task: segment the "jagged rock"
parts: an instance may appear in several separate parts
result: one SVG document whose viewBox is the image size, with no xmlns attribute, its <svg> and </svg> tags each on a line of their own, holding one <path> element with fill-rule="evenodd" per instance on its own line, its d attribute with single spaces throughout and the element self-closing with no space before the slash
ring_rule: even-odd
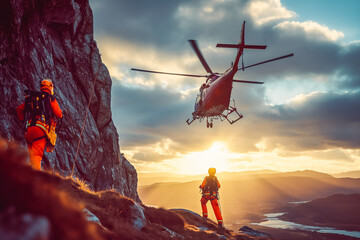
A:
<svg viewBox="0 0 360 240">
<path fill-rule="evenodd" d="M 167 228 L 162 226 L 162 231 L 167 233 L 168 234 L 168 238 L 171 239 L 185 239 L 185 237 L 180 235 L 181 234 L 175 233 L 177 232 L 171 231 L 171 230 Z"/>
<path fill-rule="evenodd" d="M 31 240 L 44 239 L 42 240 L 50 239 L 50 225 L 49 221 L 46 217 L 42 216 L 35 216 L 29 213 L 25 214 L 17 214 L 14 207 L 11 207 L 0 213 L 0 239 L 24 239 Z"/>
<path fill-rule="evenodd" d="M 77 151 L 77 145 L 81 136 L 74 174 L 79 178 L 84 180 L 95 190 L 114 188 L 122 194 L 140 202 L 137 192 L 137 175 L 135 169 L 120 153 L 118 135 L 112 119 L 110 105 L 112 80 L 106 67 L 102 62 L 100 54 L 93 36 L 93 16 L 88 0 L 2 0 L 0 4 L 0 94 L 1 103 L 0 108 L 0 136 L 10 141 L 14 140 L 22 142 L 22 146 L 26 146 L 20 124 L 14 113 L 15 108 L 24 101 L 24 89 L 38 90 L 40 80 L 47 78 L 53 79 L 55 86 L 55 95 L 61 107 L 65 113 L 62 129 L 59 131 L 57 145 L 54 152 L 50 154 L 45 154 L 43 166 L 54 169 L 62 175 L 70 175 Z M 84 132 L 80 131 L 86 117 Z"/>
<path fill-rule="evenodd" d="M 239 231 L 255 237 L 263 237 L 270 238 L 273 237 L 269 234 L 259 231 L 253 229 L 247 226 L 244 226 L 240 228 Z"/>
<path fill-rule="evenodd" d="M 130 216 L 131 222 L 132 222 L 135 229 L 141 230 L 146 224 L 146 218 L 144 212 L 144 208 L 140 205 L 138 203 L 134 203 L 134 205 L 130 207 L 131 211 L 131 218 Z"/>
<path fill-rule="evenodd" d="M 83 211 L 88 221 L 94 222 L 95 223 L 101 226 L 102 227 L 103 227 L 100 221 L 97 216 L 92 213 L 92 212 L 85 208 L 84 207 Z"/>
</svg>

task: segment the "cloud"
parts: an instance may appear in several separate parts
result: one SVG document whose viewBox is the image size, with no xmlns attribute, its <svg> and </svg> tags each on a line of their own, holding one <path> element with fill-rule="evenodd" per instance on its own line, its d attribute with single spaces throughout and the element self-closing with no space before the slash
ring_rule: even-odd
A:
<svg viewBox="0 0 360 240">
<path fill-rule="evenodd" d="M 328 160 L 344 162 L 343 161 L 353 162 L 353 158 L 352 160 L 345 152 L 340 149 L 329 149 L 331 150 L 319 151 L 315 151 L 310 153 L 309 155 L 316 159 Z"/>
<path fill-rule="evenodd" d="M 360 92 L 354 93 L 346 93 L 342 94 L 330 93 L 315 93 L 305 96 L 306 95 L 299 96 L 287 104 L 274 106 L 263 112 L 258 115 L 258 119 L 262 119 L 266 125 L 263 129 L 263 136 L 267 136 L 277 145 L 281 145 L 283 148 L 295 151 L 314 150 L 333 148 L 344 148 L 355 149 L 360 147 L 360 112 L 354 110 L 360 108 Z"/>
<path fill-rule="evenodd" d="M 121 116 L 120 118 L 125 120 L 134 127 L 138 125 L 145 127 L 163 126 L 165 125 L 177 123 L 180 119 L 180 114 L 184 112 L 184 109 L 192 110 L 192 98 L 183 98 L 181 94 L 179 93 L 168 91 L 163 88 L 158 86 L 150 90 L 148 89 L 143 89 L 126 87 L 121 84 L 117 83 L 113 85 L 112 94 L 112 108 L 116 117 L 117 113 Z"/>
<path fill-rule="evenodd" d="M 176 30 L 177 21 L 173 17 L 178 8 L 180 2 L 176 1 L 158 0 L 160 1 L 128 1 L 108 0 L 100 4 L 95 1 L 91 1 L 91 5 L 96 4 L 94 13 L 96 34 L 111 36 L 117 36 L 127 41 L 131 41 L 138 44 L 145 45 L 148 43 L 156 43 L 161 45 L 170 42 L 169 39 L 174 39 L 178 36 L 174 30 L 174 26 Z M 167 34 L 158 34 L 161 33 L 169 33 Z"/>
<path fill-rule="evenodd" d="M 196 56 L 189 47 L 182 53 L 177 55 L 172 52 L 169 52 L 162 49 L 150 48 L 120 39 L 106 37 L 100 39 L 99 47 L 101 48 L 102 56 L 103 61 L 106 63 L 111 75 L 115 79 L 120 79 L 123 83 L 128 85 L 149 88 L 149 87 L 153 88 L 157 85 L 174 88 L 178 90 L 188 90 L 191 88 L 198 87 L 203 79 L 191 79 L 182 77 L 165 75 L 142 73 L 130 71 L 131 67 L 159 71 L 182 73 L 204 74 L 204 70 L 196 72 L 191 66 L 200 64 Z"/>
<path fill-rule="evenodd" d="M 304 36 L 304 35 L 308 38 L 312 39 L 314 41 L 328 41 L 335 42 L 340 39 L 344 37 L 344 33 L 341 32 L 336 30 L 330 29 L 327 27 L 316 22 L 310 21 L 301 22 L 293 21 L 285 21 L 276 25 L 274 28 L 278 28 L 280 29 L 285 33 L 287 33 L 291 35 Z"/>
<path fill-rule="evenodd" d="M 182 1 L 125 1 L 109 0 L 105 2 L 91 1 L 94 11 L 96 37 L 104 62 L 108 67 L 113 80 L 112 95 L 112 107 L 113 117 L 119 133 L 121 149 L 139 164 L 157 163 L 166 159 L 193 152 L 199 152 L 209 149 L 215 141 L 224 143 L 232 152 L 253 154 L 262 151 L 280 151 L 297 156 L 304 154 L 310 159 L 311 155 L 319 159 L 340 160 L 349 161 L 354 158 L 340 152 L 359 149 L 360 138 L 359 124 L 360 82 L 360 45 L 357 41 L 344 45 L 341 41 L 345 35 L 340 31 L 312 21 L 294 21 L 296 13 L 285 8 L 279 0 L 257 1 L 222 1 L 218 0 Z M 134 67 L 162 71 L 202 74 L 206 73 L 186 40 L 197 39 L 204 56 L 213 71 L 222 72 L 229 67 L 237 52 L 232 49 L 220 49 L 215 47 L 217 43 L 236 43 L 239 38 L 242 20 L 246 20 L 246 43 L 251 44 L 268 44 L 267 50 L 244 50 L 245 65 L 294 52 L 294 57 L 248 69 L 237 74 L 236 79 L 266 81 L 263 86 L 253 85 L 234 84 L 232 96 L 236 101 L 236 107 L 246 117 L 233 125 L 219 121 L 215 122 L 213 129 L 207 129 L 205 122 L 188 125 L 184 121 L 191 116 L 199 86 L 204 79 L 196 79 L 132 72 L 129 68 Z M 270 101 L 277 95 L 279 101 Z"/>
<path fill-rule="evenodd" d="M 176 144 L 170 139 L 163 139 L 158 142 L 152 144 L 140 146 L 133 147 L 128 149 L 126 152 L 129 157 L 134 160 L 138 162 L 160 162 L 166 159 L 171 159 L 177 157 L 177 153 L 172 150 L 173 149 L 172 145 Z"/>
<path fill-rule="evenodd" d="M 353 89 L 358 89 L 360 86 L 360 67 L 359 69 L 358 64 L 360 61 L 360 42 L 353 42 L 343 47 L 341 53 L 340 51 L 341 60 L 341 64 L 339 68 L 340 69 L 339 71 L 341 74 L 343 76 L 339 85 L 340 88 Z"/>
<path fill-rule="evenodd" d="M 282 20 L 296 17 L 296 13 L 287 9 L 281 4 L 280 0 L 254 0 L 248 2 L 246 10 L 252 18 L 253 21 L 258 25 L 262 25 L 277 20 Z"/>
<path fill-rule="evenodd" d="M 263 138 L 267 139 L 267 151 L 279 147 L 293 151 L 319 150 L 330 148 L 358 148 L 360 140 L 359 124 L 360 114 L 356 111 L 360 106 L 360 92 L 343 94 L 329 93 L 314 93 L 307 95 L 300 95 L 285 104 L 272 106 L 262 103 L 263 90 L 257 89 L 242 88 L 234 91 L 241 94 L 241 100 L 237 106 L 240 112 L 244 114 L 246 118 L 231 126 L 226 122 L 215 122 L 215 129 L 210 130 L 205 128 L 204 124 L 186 125 L 185 121 L 190 115 L 193 109 L 193 96 L 183 99 L 180 94 L 173 93 L 161 88 L 151 90 L 133 89 L 116 84 L 113 88 L 113 112 L 115 121 L 118 126 L 121 141 L 126 147 L 154 144 L 168 138 L 175 143 L 172 147 L 174 152 L 180 151 L 189 152 L 199 148 L 205 149 L 210 146 L 214 138 L 227 143 L 232 146 L 232 150 L 238 152 L 247 152 L 256 150 L 256 144 Z"/>
</svg>

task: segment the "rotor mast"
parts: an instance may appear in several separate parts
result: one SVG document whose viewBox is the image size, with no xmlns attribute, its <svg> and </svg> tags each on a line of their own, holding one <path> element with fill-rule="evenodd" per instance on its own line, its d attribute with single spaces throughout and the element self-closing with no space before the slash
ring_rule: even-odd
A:
<svg viewBox="0 0 360 240">
<path fill-rule="evenodd" d="M 235 73 L 238 71 L 239 67 L 238 67 L 240 59 L 241 55 L 242 56 L 244 48 L 245 49 L 266 49 L 267 46 L 265 45 L 246 45 L 245 42 L 245 20 L 242 25 L 242 27 L 239 42 L 236 44 L 224 44 L 218 43 L 216 47 L 229 48 L 237 48 L 238 50 L 233 66 L 233 69 Z M 244 64 L 242 61 L 242 68 L 240 69 L 244 70 Z"/>
</svg>

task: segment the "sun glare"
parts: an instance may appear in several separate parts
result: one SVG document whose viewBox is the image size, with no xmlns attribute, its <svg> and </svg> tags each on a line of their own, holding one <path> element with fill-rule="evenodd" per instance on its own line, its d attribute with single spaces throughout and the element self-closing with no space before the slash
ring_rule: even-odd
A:
<svg viewBox="0 0 360 240">
<path fill-rule="evenodd" d="M 184 156 L 180 161 L 179 167 L 179 171 L 189 174 L 203 174 L 208 172 L 208 168 L 212 167 L 216 168 L 218 172 L 231 170 L 231 165 L 229 160 L 234 157 L 233 155 L 228 149 L 225 143 L 221 142 L 214 142 L 210 148 L 204 151 L 200 152 L 193 152 Z"/>
</svg>

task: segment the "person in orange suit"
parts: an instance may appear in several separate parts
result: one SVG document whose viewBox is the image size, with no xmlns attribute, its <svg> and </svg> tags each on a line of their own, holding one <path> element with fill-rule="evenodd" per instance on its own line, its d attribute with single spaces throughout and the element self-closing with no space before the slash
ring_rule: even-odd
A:
<svg viewBox="0 0 360 240">
<path fill-rule="evenodd" d="M 202 195 L 201 202 L 203 217 L 206 218 L 208 217 L 208 213 L 206 203 L 210 200 L 212 207 L 218 222 L 218 224 L 221 228 L 223 225 L 223 220 L 220 209 L 218 199 L 218 189 L 220 188 L 220 184 L 216 176 L 215 177 L 216 169 L 214 168 L 209 168 L 208 172 L 209 176 L 205 177 L 201 185 L 199 186 L 202 191 Z"/>
<path fill-rule="evenodd" d="M 50 125 L 43 120 L 41 116 L 33 116 L 26 124 L 25 137 L 29 151 L 30 163 L 33 168 L 37 170 L 41 170 L 41 163 L 43 156 L 44 151 L 47 143 L 47 136 L 44 131 L 48 131 L 52 125 L 55 129 L 56 123 L 54 117 L 61 118 L 64 116 L 55 97 L 50 97 L 50 109 L 47 110 L 52 112 L 50 121 Z M 41 92 L 45 92 L 51 95 L 55 94 L 54 93 L 54 87 L 51 79 L 45 79 L 40 82 L 40 88 Z M 25 116 L 24 112 L 25 110 L 25 102 L 17 107 L 17 115 L 20 121 L 25 121 Z M 32 123 L 35 119 L 36 123 Z"/>
</svg>

